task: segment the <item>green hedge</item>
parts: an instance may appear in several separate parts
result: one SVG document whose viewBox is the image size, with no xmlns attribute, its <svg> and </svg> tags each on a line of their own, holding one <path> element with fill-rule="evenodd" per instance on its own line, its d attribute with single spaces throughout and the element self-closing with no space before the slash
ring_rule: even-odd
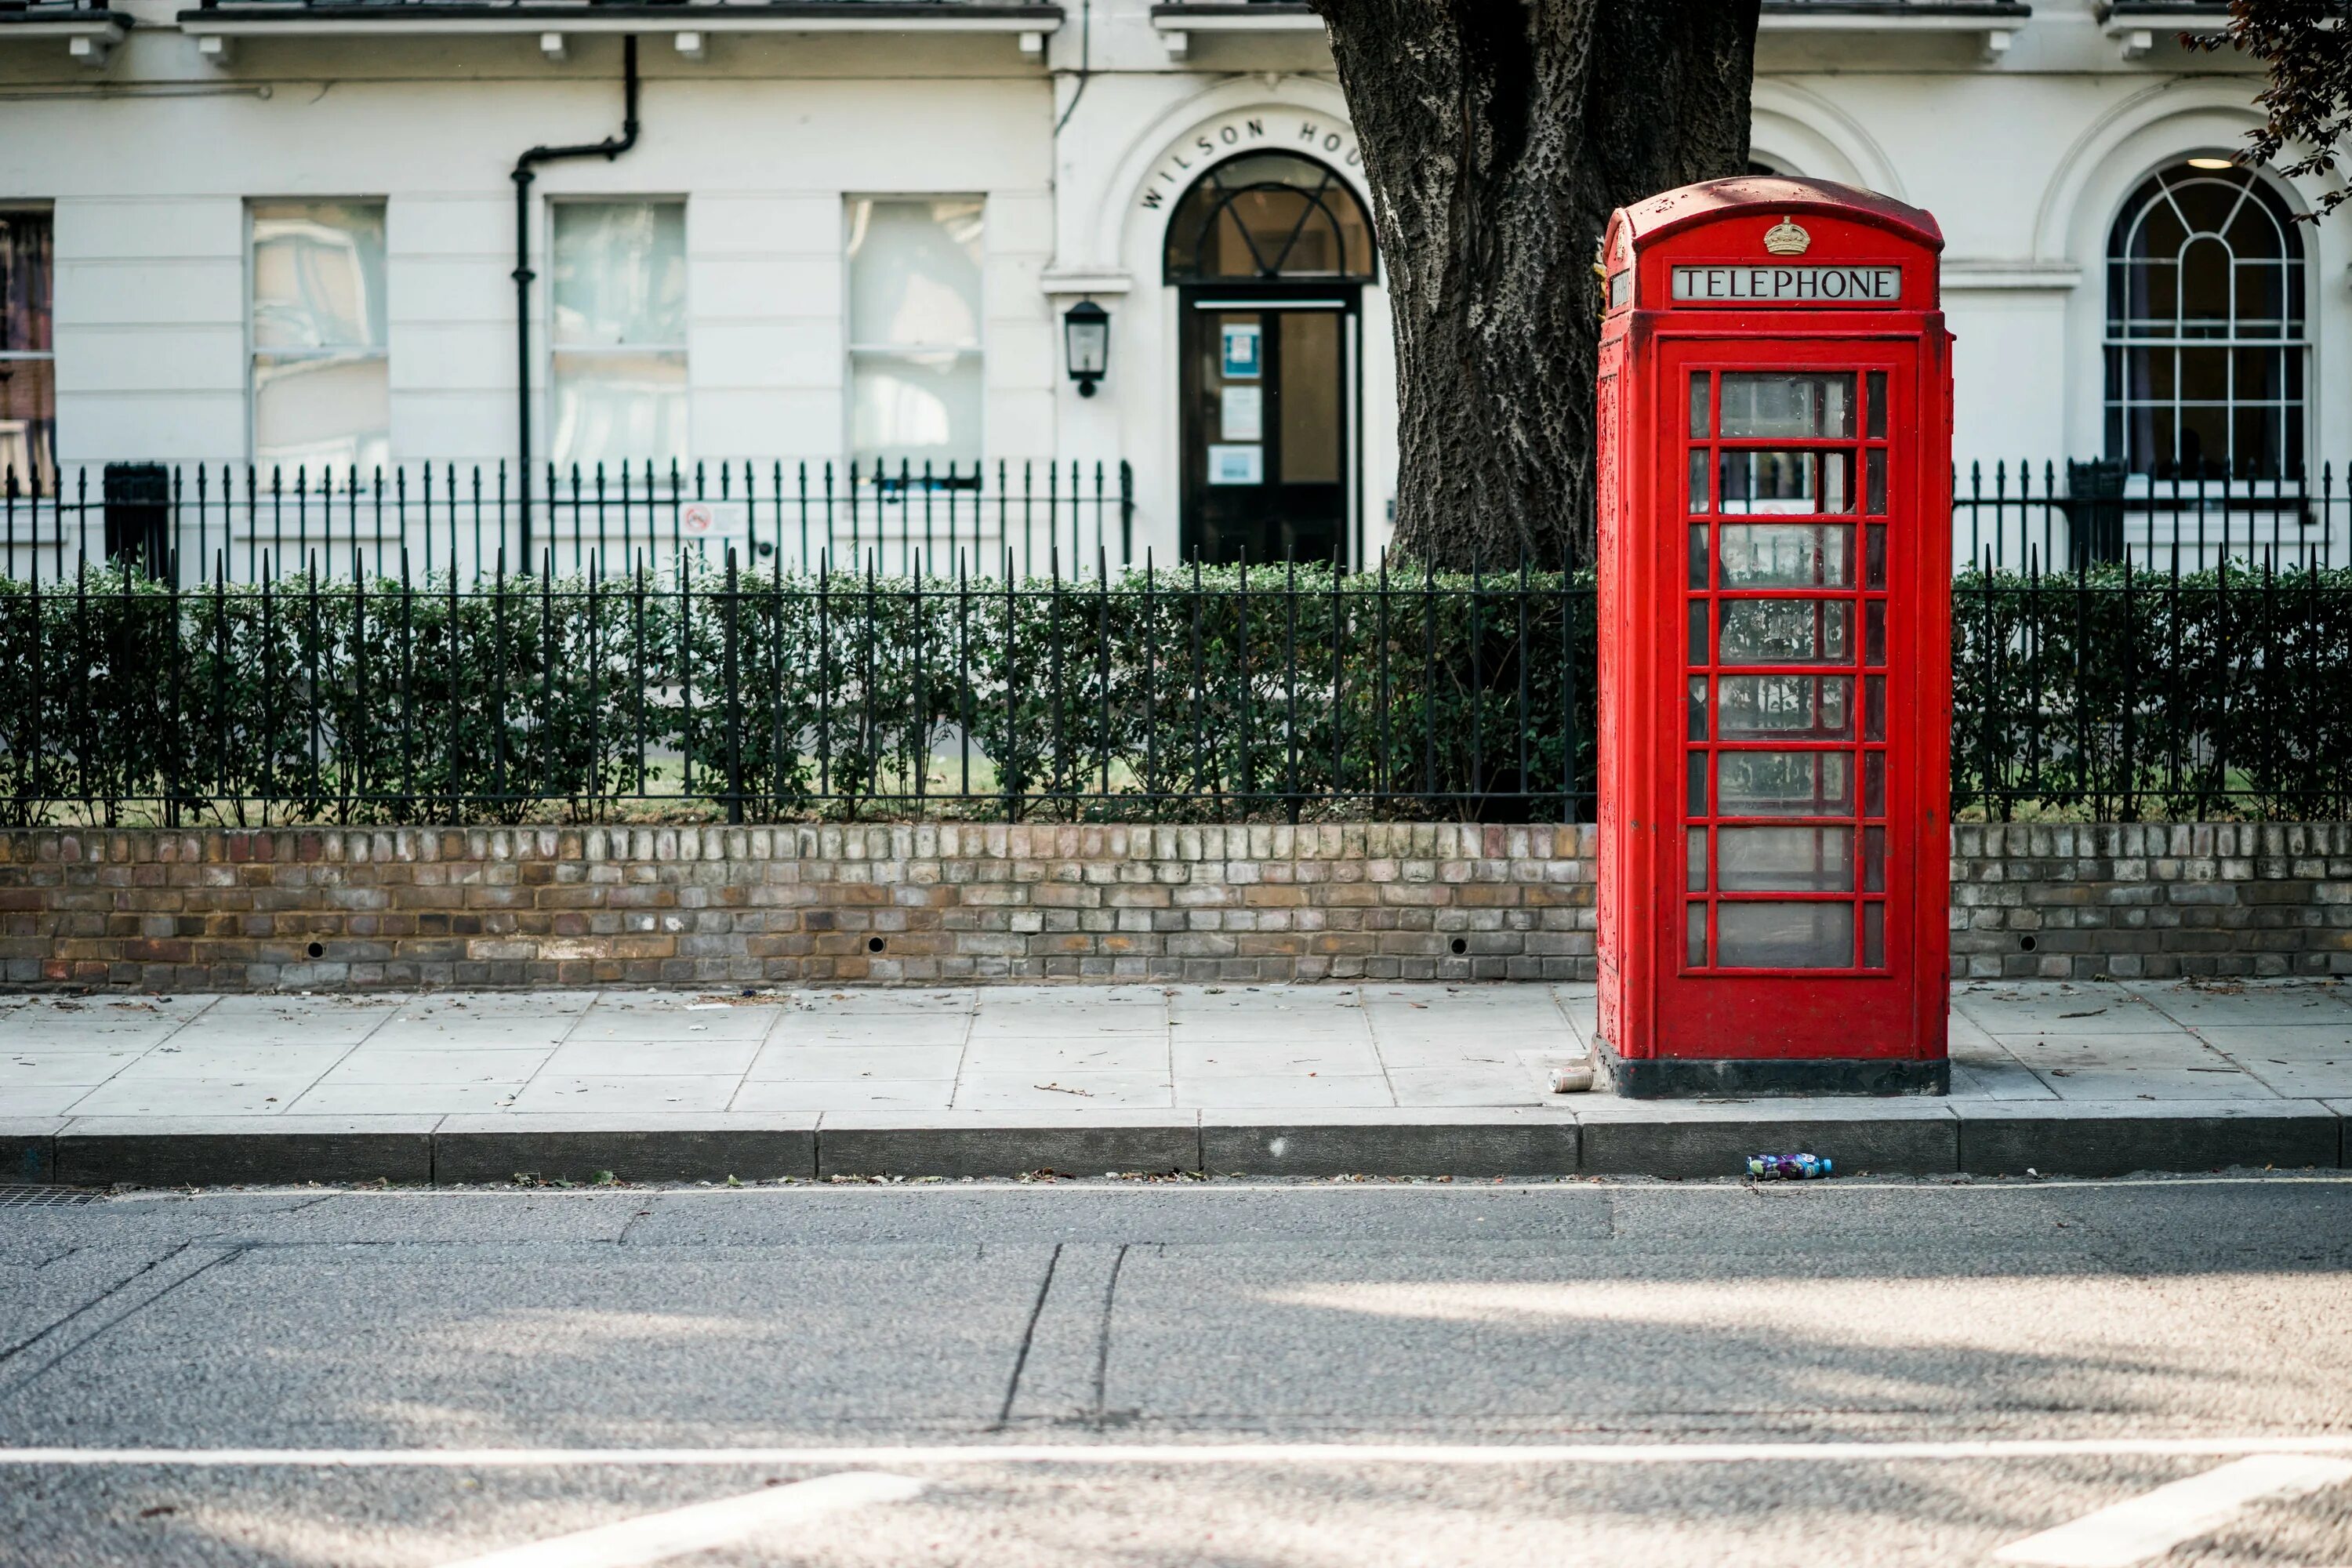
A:
<svg viewBox="0 0 2352 1568">
<path fill-rule="evenodd" d="M 2074 574 L 1966 574 L 1956 582 L 1954 602 L 1954 806 L 1994 816 L 2061 814 L 2094 820 L 2185 820 L 2220 816 L 2337 820 L 2352 815 L 2352 570 L 2253 569 L 2243 564 L 2177 577 L 2112 566 Z"/>
<path fill-rule="evenodd" d="M 65 587 L 0 584 L 0 812 L 12 821 L 351 822 L 956 815 L 1181 820 L 1363 815 L 1550 817 L 1590 812 L 1591 586 L 1555 576 L 1389 580 L 1305 569 L 1141 573 L 1082 584 L 776 576 L 529 580 L 481 584 L 299 582 L 177 592 L 131 575 L 95 573 Z"/>
<path fill-rule="evenodd" d="M 1594 595 L 1589 576 L 1381 578 L 1306 569 L 1142 573 L 1081 584 L 786 576 L 520 580 L 467 587 L 373 582 L 171 589 L 129 574 L 95 573 L 63 586 L 0 582 L 0 820 L 203 823 L 845 818 L 918 815 L 1175 821 L 1356 817 L 1591 818 L 1593 807 Z M 2352 816 L 2352 572 L 2231 570 L 2171 578 L 2107 568 L 2077 575 L 1968 574 L 1954 585 L 1954 806 L 1961 816 L 2123 819 Z"/>
</svg>

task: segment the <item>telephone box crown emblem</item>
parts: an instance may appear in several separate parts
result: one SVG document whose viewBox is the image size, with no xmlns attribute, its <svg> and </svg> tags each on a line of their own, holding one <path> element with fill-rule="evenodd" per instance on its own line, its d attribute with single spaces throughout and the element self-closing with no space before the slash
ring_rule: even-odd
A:
<svg viewBox="0 0 2352 1568">
<path fill-rule="evenodd" d="M 1811 235 L 1790 218 L 1784 217 L 1766 233 L 1763 245 L 1769 253 L 1778 256 L 1795 256 L 1803 254 L 1810 247 Z"/>
</svg>

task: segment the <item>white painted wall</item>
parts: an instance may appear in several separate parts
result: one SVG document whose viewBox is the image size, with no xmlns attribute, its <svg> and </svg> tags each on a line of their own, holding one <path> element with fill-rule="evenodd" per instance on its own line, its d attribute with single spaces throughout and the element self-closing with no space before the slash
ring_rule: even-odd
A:
<svg viewBox="0 0 2352 1568">
<path fill-rule="evenodd" d="M 600 140 L 620 121 L 618 40 L 577 39 L 560 67 L 538 62 L 535 39 L 497 37 L 425 48 L 404 42 L 240 41 L 230 72 L 160 72 L 142 87 L 203 89 L 205 97 L 20 98 L 0 91 L 0 194 L 56 204 L 60 457 L 72 461 L 136 457 L 238 458 L 246 452 L 245 205 L 251 197 L 369 196 L 386 201 L 393 441 L 396 458 L 499 459 L 516 443 L 512 163 L 527 146 Z M 547 205 L 570 195 L 683 196 L 687 203 L 692 442 L 702 457 L 836 457 L 844 444 L 843 202 L 846 194 L 977 193 L 986 196 L 987 447 L 992 458 L 1052 454 L 1058 330 L 1038 280 L 1053 247 L 1048 77 L 1003 37 L 961 40 L 976 58 L 957 74 L 924 79 L 773 75 L 793 51 L 770 39 L 729 40 L 707 69 L 683 66 L 648 39 L 640 144 L 623 158 L 543 164 L 533 190 L 537 432 L 545 440 Z M 167 68 L 181 39 L 134 36 L 124 54 Z M 459 49 L 488 60 L 457 79 L 415 75 Z M 294 66 L 350 66 L 357 79 L 292 75 Z M 16 63 L 28 46 L 0 37 Z"/>
<path fill-rule="evenodd" d="M 646 37 L 642 143 L 624 159 L 548 165 L 536 186 L 535 255 L 545 268 L 545 200 L 583 194 L 682 195 L 688 203 L 692 442 L 703 457 L 834 458 L 845 444 L 841 202 L 846 194 L 979 192 L 986 195 L 987 446 L 992 456 L 1129 458 L 1139 479 L 1139 547 L 1176 548 L 1174 295 L 1160 282 L 1160 224 L 1139 195 L 1198 131 L 1243 111 L 1347 132 L 1347 115 L 1319 34 L 1201 32 L 1175 57 L 1144 0 L 1066 0 L 1064 23 L 1034 55 L 1008 35 L 715 35 L 701 63 Z M 236 40 L 226 68 L 206 63 L 173 25 L 176 0 L 130 0 L 142 26 L 100 72 L 68 63 L 61 42 L 0 36 L 0 200 L 48 199 L 57 207 L 59 436 L 66 458 L 238 458 L 246 450 L 243 203 L 251 196 L 374 195 L 388 201 L 393 442 L 400 458 L 499 459 L 515 445 L 510 164 L 523 147 L 606 136 L 618 123 L 618 40 L 575 36 L 563 61 L 542 59 L 534 37 Z M 2181 154 L 2231 148 L 2253 122 L 2254 76 L 2227 55 L 2188 57 L 2165 36 L 2145 58 L 2126 58 L 2091 0 L 2042 0 L 1996 61 L 1973 32 L 1769 30 L 1760 44 L 1755 118 L 1758 153 L 1786 169 L 1881 188 L 1934 211 L 1948 235 L 1945 299 L 1958 341 L 1958 453 L 1964 464 L 2099 451 L 2105 237 L 2117 205 L 2146 172 Z M 2352 253 L 2341 222 L 2311 230 L 2312 451 L 2352 452 L 2352 357 L 2336 352 Z M 1366 299 L 1364 507 L 1376 548 L 1393 489 L 1394 398 L 1384 296 Z M 1060 310 L 1087 294 L 1113 311 L 1112 368 L 1097 398 L 1080 399 L 1061 371 Z"/>
</svg>

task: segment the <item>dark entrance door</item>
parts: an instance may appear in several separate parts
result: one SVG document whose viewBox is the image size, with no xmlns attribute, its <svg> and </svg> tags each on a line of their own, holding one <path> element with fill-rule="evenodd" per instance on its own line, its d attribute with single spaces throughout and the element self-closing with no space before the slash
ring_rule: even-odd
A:
<svg viewBox="0 0 2352 1568">
<path fill-rule="evenodd" d="M 1184 555 L 1212 562 L 1351 561 L 1360 541 L 1356 425 L 1360 286 L 1375 278 L 1370 227 L 1361 206 L 1335 169 L 1296 154 L 1255 152 L 1213 165 L 1188 189 L 1171 216 L 1166 244 L 1166 278 L 1178 290 L 1181 540 Z"/>
<path fill-rule="evenodd" d="M 1357 321 L 1354 289 L 1279 293 L 1192 288 L 1181 290 L 1182 500 L 1185 554 L 1213 563 L 1348 560 L 1354 462 L 1350 435 Z"/>
</svg>

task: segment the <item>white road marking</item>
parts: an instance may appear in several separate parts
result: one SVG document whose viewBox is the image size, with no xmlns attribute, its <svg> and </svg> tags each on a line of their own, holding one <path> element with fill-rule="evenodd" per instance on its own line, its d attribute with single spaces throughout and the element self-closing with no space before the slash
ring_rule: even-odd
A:
<svg viewBox="0 0 2352 1568">
<path fill-rule="evenodd" d="M 633 1568 L 741 1542 L 776 1527 L 874 1504 L 905 1500 L 924 1490 L 922 1482 L 903 1476 L 852 1471 L 640 1517 L 451 1563 L 446 1568 Z"/>
<path fill-rule="evenodd" d="M 2013 1460 L 2065 1458 L 2231 1458 L 2262 1455 L 2352 1454 L 2352 1435 L 2289 1436 L 1645 1444 L 1000 1444 L 682 1448 L 551 1448 L 397 1449 L 0 1447 L 0 1466 L 381 1468 L 517 1468 L 798 1467 L 840 1468 L 974 1467 L 1006 1465 L 1303 1467 L 1391 1464 L 1475 1468 L 1486 1467 Z"/>
<path fill-rule="evenodd" d="M 2250 1504 L 2270 1498 L 2298 1496 L 2352 1479 L 2352 1461 L 2300 1454 L 2274 1453 L 2252 1456 L 2168 1485 L 2000 1549 L 1993 1554 L 1997 1561 L 2056 1568 L 2122 1568 L 2164 1553 L 2176 1545 L 2220 1527 Z"/>
</svg>

